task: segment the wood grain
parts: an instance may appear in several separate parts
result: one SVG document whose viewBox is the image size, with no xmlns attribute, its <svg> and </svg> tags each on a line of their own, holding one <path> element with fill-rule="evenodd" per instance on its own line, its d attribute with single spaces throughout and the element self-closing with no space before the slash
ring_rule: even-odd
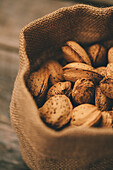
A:
<svg viewBox="0 0 113 170">
<path fill-rule="evenodd" d="M 9 113 L 9 105 L 10 103 L 13 86 L 16 74 L 17 74 L 18 66 L 18 53 L 16 53 L 13 51 L 8 51 L 0 49 L 0 170 L 5 170 L 10 169 L 8 170 L 20 169 L 27 170 L 29 169 L 26 165 L 22 159 L 19 146 L 17 137 L 11 125 Z"/>
</svg>

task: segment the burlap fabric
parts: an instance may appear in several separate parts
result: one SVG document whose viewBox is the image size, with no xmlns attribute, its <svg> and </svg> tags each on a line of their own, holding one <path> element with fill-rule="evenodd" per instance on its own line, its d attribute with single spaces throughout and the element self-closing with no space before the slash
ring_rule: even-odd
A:
<svg viewBox="0 0 113 170">
<path fill-rule="evenodd" d="M 20 48 L 19 46 L 20 64 L 18 74 L 15 82 L 14 87 L 10 108 L 10 112 L 12 123 L 15 129 L 18 136 L 20 145 L 21 151 L 23 158 L 29 167 L 34 170 L 58 170 L 56 169 L 65 170 L 63 169 L 76 170 L 74 169 L 81 170 L 94 169 L 98 170 L 109 169 L 113 169 L 113 129 L 102 129 L 94 128 L 84 129 L 68 127 L 60 131 L 55 131 L 49 128 L 43 123 L 38 114 L 38 109 L 34 100 L 26 86 L 26 81 L 29 74 L 31 70 L 41 66 L 43 62 L 51 58 L 57 58 L 60 54 L 60 48 L 66 41 L 70 40 L 74 40 L 85 45 L 113 38 L 113 7 L 107 8 L 98 8 L 86 5 L 82 5 L 78 4 L 70 7 L 62 8 L 40 19 L 34 21 L 23 28 L 20 34 Z"/>
</svg>

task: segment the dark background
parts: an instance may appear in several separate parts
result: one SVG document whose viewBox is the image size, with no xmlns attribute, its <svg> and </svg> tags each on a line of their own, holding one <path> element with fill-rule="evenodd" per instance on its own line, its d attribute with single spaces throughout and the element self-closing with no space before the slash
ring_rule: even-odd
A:
<svg viewBox="0 0 113 170">
<path fill-rule="evenodd" d="M 20 151 L 17 137 L 11 125 L 11 122 L 9 112 L 9 108 L 11 97 L 14 81 L 17 74 L 18 69 L 19 65 L 19 58 L 18 54 L 19 42 L 19 34 L 22 27 L 26 25 L 30 22 L 49 13 L 62 7 L 69 6 L 73 5 L 77 3 L 83 3 L 92 5 L 102 7 L 113 5 L 113 1 L 111 0 L 78 0 L 80 1 L 74 0 L 20 0 L 0 0 L 0 170 L 25 170 L 29 169 L 22 159 Z"/>
</svg>

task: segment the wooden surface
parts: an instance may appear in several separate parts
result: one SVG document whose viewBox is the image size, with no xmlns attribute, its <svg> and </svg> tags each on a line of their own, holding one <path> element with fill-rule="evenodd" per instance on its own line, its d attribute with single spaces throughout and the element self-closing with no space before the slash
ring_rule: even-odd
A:
<svg viewBox="0 0 113 170">
<path fill-rule="evenodd" d="M 30 22 L 51 12 L 61 7 L 68 6 L 75 4 L 75 1 L 71 1 L 49 0 L 32 0 L 34 1 L 28 0 L 0 0 L 0 170 L 27 170 L 29 169 L 22 159 L 18 142 L 18 139 L 11 125 L 11 122 L 9 112 L 9 106 L 15 78 L 16 77 L 19 65 L 18 49 L 19 43 L 19 34 L 22 27 L 26 25 Z"/>
</svg>

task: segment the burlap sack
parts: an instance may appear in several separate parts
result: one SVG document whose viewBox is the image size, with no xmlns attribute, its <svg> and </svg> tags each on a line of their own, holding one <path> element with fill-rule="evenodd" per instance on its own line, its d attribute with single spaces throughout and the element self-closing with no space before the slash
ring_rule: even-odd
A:
<svg viewBox="0 0 113 170">
<path fill-rule="evenodd" d="M 113 129 L 108 129 L 94 128 L 84 129 L 68 127 L 60 131 L 55 131 L 51 129 L 44 124 L 40 118 L 38 114 L 38 109 L 34 100 L 26 86 L 26 81 L 29 74 L 30 70 L 35 69 L 36 65 L 38 68 L 48 59 L 53 58 L 57 58 L 60 54 L 60 47 L 68 40 L 74 40 L 80 43 L 85 44 L 89 44 L 100 41 L 111 39 L 113 39 L 113 7 L 107 8 L 98 8 L 86 5 L 82 5 L 78 4 L 70 7 L 62 8 L 40 19 L 34 21 L 23 28 L 20 34 L 20 64 L 18 74 L 15 82 L 14 87 L 10 108 L 11 119 L 14 127 L 18 136 L 20 145 L 21 151 L 23 158 L 29 167 L 34 170 L 51 170 L 62 169 L 60 170 L 68 169 L 73 170 L 77 169 L 83 170 L 92 169 L 100 170 L 107 169 L 113 169 Z"/>
</svg>

